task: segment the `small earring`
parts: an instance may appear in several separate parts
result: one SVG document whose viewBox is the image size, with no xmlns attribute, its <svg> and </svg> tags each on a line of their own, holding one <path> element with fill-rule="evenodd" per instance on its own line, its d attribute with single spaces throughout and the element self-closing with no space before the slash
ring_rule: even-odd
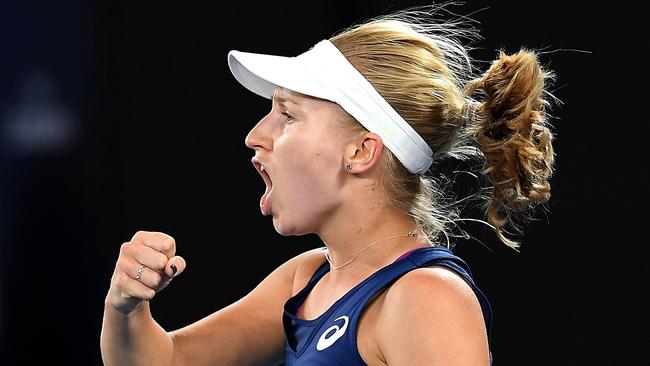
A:
<svg viewBox="0 0 650 366">
<path fill-rule="evenodd" d="M 351 172 L 352 168 L 352 164 L 347 164 L 346 166 L 346 170 L 349 172 Z"/>
</svg>

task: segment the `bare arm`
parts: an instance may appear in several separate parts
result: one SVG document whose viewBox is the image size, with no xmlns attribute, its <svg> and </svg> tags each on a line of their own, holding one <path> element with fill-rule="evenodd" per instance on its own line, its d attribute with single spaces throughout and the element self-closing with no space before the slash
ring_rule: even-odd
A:
<svg viewBox="0 0 650 366">
<path fill-rule="evenodd" d="M 148 301 L 168 285 L 174 275 L 173 267 L 177 268 L 175 275 L 179 275 L 185 269 L 185 261 L 180 257 L 175 255 L 175 242 L 172 237 L 162 233 L 139 231 L 130 241 L 122 244 L 105 303 L 100 342 L 101 353 L 104 365 L 108 366 L 173 365 L 173 345 L 171 337 L 152 318 Z M 140 278 L 136 279 L 137 273 L 141 271 Z M 142 271 L 137 270 L 142 267 Z"/>
<path fill-rule="evenodd" d="M 238 301 L 186 327 L 171 332 L 175 347 L 175 365 L 180 366 L 225 365 L 268 365 L 279 364 L 284 358 L 284 334 L 282 320 L 284 303 L 291 296 L 295 274 L 300 263 L 309 252 L 289 260 L 275 270 L 247 295 Z"/>
<path fill-rule="evenodd" d="M 377 341 L 382 354 L 388 365 L 395 366 L 443 365 L 448 366 L 489 365 L 489 349 L 484 321 L 480 305 L 472 289 L 461 277 L 446 269 L 438 267 L 415 269 L 397 281 L 387 292 L 379 323 Z"/>
<path fill-rule="evenodd" d="M 164 329 L 157 324 L 151 316 L 148 301 L 137 309 L 126 315 L 113 308 L 109 303 L 105 305 L 101 339 L 101 351 L 104 365 L 159 365 L 163 366 L 172 365 L 173 355 L 173 343 L 171 338 Z"/>
<path fill-rule="evenodd" d="M 269 275 L 252 291 L 240 300 L 192 324 L 171 333 L 174 343 L 174 365 L 183 366 L 222 365 L 262 365 L 266 366 L 277 364 L 283 361 L 284 355 L 285 338 L 282 321 L 285 302 L 292 296 L 294 288 L 301 289 L 315 269 L 323 260 L 322 250 L 313 249 L 288 260 Z"/>
<path fill-rule="evenodd" d="M 283 305 L 292 294 L 295 275 L 299 265 L 309 257 L 322 259 L 322 255 L 313 250 L 290 259 L 271 273 L 254 289 L 247 295 L 238 301 L 194 323 L 175 331 L 167 332 L 154 321 L 149 310 L 149 303 L 145 300 L 137 307 L 124 309 L 121 297 L 111 296 L 111 291 L 116 292 L 118 288 L 128 288 L 123 284 L 137 285 L 141 283 L 128 276 L 138 265 L 124 271 L 121 282 L 114 279 L 107 299 L 101 338 L 101 347 L 104 364 L 125 366 L 132 365 L 192 366 L 211 365 L 268 365 L 281 363 L 284 353 L 284 334 L 282 324 Z M 148 287 L 140 297 L 128 297 L 138 300 L 148 296 L 153 297 L 153 290 Z M 128 262 L 128 247 L 126 255 L 121 253 L 117 268 Z M 120 278 L 120 271 L 116 270 L 115 278 Z M 137 289 L 126 291 L 135 293 Z"/>
</svg>

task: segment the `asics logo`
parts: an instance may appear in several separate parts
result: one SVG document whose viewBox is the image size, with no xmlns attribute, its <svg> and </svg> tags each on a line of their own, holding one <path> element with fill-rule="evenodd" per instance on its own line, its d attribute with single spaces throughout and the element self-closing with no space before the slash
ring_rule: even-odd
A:
<svg viewBox="0 0 650 366">
<path fill-rule="evenodd" d="M 336 324 L 326 329 L 322 334 L 317 343 L 316 348 L 319 351 L 325 350 L 333 344 L 340 338 L 343 336 L 347 328 L 349 320 L 348 316 L 342 316 L 335 319 L 335 321 L 342 320 L 344 322 L 341 328 L 338 324 Z"/>
</svg>

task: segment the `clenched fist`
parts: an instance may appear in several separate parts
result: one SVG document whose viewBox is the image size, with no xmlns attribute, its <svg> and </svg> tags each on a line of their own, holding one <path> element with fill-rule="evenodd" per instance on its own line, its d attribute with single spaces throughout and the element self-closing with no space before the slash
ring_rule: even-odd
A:
<svg viewBox="0 0 650 366">
<path fill-rule="evenodd" d="M 122 244 L 106 300 L 108 305 L 127 315 L 144 301 L 150 300 L 170 283 L 171 279 L 183 272 L 186 266 L 185 260 L 181 257 L 175 255 L 176 249 L 175 240 L 169 235 L 159 232 L 138 231 L 129 242 Z"/>
</svg>

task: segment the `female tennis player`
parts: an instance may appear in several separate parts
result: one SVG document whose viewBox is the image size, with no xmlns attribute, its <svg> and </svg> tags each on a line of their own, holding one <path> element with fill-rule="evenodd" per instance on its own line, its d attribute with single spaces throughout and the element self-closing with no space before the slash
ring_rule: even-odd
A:
<svg viewBox="0 0 650 366">
<path fill-rule="evenodd" d="M 315 233 L 325 246 L 309 250 L 283 263 L 240 300 L 182 328 L 167 332 L 152 318 L 149 301 L 186 268 L 186 261 L 176 252 L 184 246 L 167 233 L 140 231 L 121 247 L 105 305 L 100 347 L 105 365 L 392 365 L 489 365 L 493 361 L 490 346 L 491 308 L 465 262 L 451 251 L 460 232 L 460 201 L 448 195 L 453 176 L 445 176 L 438 163 L 452 159 L 476 159 L 482 163 L 479 171 L 491 184 L 474 197 L 485 197 L 486 222 L 502 242 L 514 248 L 520 244 L 505 228 L 516 227 L 514 218 L 549 200 L 554 157 L 545 89 L 553 74 L 541 66 L 534 51 L 523 49 L 513 54 L 500 53 L 488 69 L 478 75 L 464 43 L 477 33 L 456 21 L 432 21 L 429 11 L 411 9 L 371 19 L 337 33 L 293 58 L 232 50 L 228 55 L 230 70 L 243 87 L 271 101 L 271 109 L 251 130 L 244 140 L 253 153 L 251 162 L 267 186 L 260 200 L 260 212 L 271 219 L 276 231 L 283 236 Z"/>
</svg>

